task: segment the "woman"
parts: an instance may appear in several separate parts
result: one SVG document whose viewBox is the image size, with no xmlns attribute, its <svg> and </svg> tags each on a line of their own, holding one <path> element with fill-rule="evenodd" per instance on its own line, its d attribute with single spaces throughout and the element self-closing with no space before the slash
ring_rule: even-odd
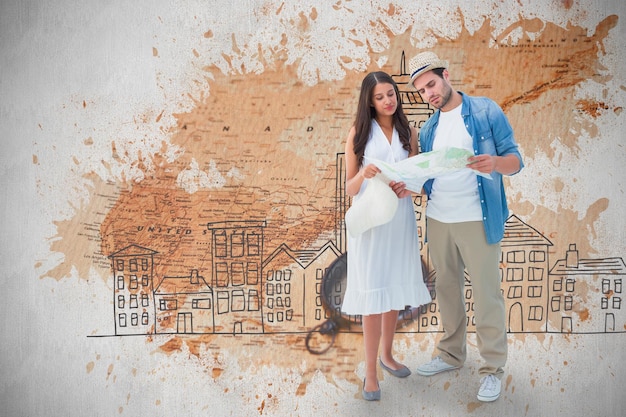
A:
<svg viewBox="0 0 626 417">
<path fill-rule="evenodd" d="M 399 198 L 398 207 L 391 221 L 368 230 L 355 237 L 348 236 L 348 250 L 347 285 L 341 309 L 346 314 L 361 315 L 365 350 L 365 375 L 362 392 L 363 398 L 367 400 L 379 400 L 381 394 L 377 376 L 377 358 L 383 369 L 397 377 L 406 377 L 412 372 L 393 358 L 392 348 L 399 311 L 408 306 L 415 307 L 430 302 L 431 298 L 423 280 L 415 215 L 410 191 L 405 189 L 405 184 L 391 182 L 390 186 Z M 417 154 L 417 132 L 409 123 L 400 105 L 397 85 L 389 75 L 383 72 L 371 72 L 363 79 L 355 122 L 348 134 L 345 149 L 346 171 L 346 191 L 356 202 L 367 187 L 368 181 L 381 171 L 374 164 L 365 164 L 364 159 L 368 157 L 392 163 Z M 378 359 L 379 345 L 382 353 Z"/>
</svg>

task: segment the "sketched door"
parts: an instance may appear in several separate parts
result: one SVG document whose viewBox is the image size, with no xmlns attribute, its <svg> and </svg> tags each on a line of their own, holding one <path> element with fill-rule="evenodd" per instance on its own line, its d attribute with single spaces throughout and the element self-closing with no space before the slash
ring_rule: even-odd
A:
<svg viewBox="0 0 626 417">
<path fill-rule="evenodd" d="M 177 314 L 177 333 L 193 333 L 192 313 L 188 312 L 182 312 Z"/>
</svg>

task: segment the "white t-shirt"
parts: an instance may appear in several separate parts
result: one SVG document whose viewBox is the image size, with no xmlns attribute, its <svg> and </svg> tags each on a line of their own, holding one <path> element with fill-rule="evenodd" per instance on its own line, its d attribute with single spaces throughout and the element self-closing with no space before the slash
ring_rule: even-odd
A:
<svg viewBox="0 0 626 417">
<path fill-rule="evenodd" d="M 427 216 L 444 223 L 451 223 L 473 221 L 482 221 L 483 217 L 476 175 L 471 169 L 465 169 L 438 177 L 434 180 L 427 208 Z M 440 112 L 438 125 L 436 129 L 433 145 L 433 151 L 445 147 L 458 147 L 473 151 L 473 141 L 466 128 L 461 113 L 462 104 L 447 112 Z"/>
</svg>

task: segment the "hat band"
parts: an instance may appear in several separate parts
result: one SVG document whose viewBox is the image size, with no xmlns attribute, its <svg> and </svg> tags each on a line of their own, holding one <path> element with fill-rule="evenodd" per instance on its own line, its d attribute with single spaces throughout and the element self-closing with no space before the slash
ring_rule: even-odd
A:
<svg viewBox="0 0 626 417">
<path fill-rule="evenodd" d="M 425 65 L 416 70 L 411 74 L 411 78 L 412 78 L 418 73 L 429 66 L 430 65 L 432 64 L 428 64 L 426 65 Z"/>
</svg>

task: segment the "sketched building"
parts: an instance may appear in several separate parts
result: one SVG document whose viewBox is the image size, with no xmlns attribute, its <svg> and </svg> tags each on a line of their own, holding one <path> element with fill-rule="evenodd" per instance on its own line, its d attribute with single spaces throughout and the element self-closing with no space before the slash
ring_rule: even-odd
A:
<svg viewBox="0 0 626 417">
<path fill-rule="evenodd" d="M 153 302 L 153 268 L 155 251 L 136 245 L 130 245 L 109 256 L 113 273 L 113 295 L 115 330 L 115 335 L 148 334 L 154 333 L 155 313 Z"/>
<path fill-rule="evenodd" d="M 261 273 L 263 250 L 263 231 L 266 223 L 262 221 L 227 221 L 206 224 L 211 236 L 212 264 L 212 276 L 209 284 L 214 292 L 215 301 L 214 310 L 215 323 L 214 332 L 219 333 L 263 333 L 263 314 L 261 300 L 262 286 Z"/>
<path fill-rule="evenodd" d="M 626 275 L 626 266 L 622 258 L 585 259 L 579 259 L 579 254 L 575 244 L 571 244 L 565 258 L 558 260 L 550 271 L 550 287 L 549 322 L 555 332 L 576 333 L 585 333 L 624 332 L 626 328 L 626 310 L 623 306 L 624 297 L 623 286 Z"/>
<path fill-rule="evenodd" d="M 505 224 L 505 234 L 501 242 L 502 252 L 500 266 L 503 293 L 505 300 L 507 315 L 507 331 L 512 333 L 521 332 L 545 332 L 547 320 L 548 280 L 549 263 L 548 259 L 549 249 L 552 245 L 550 241 L 535 229 L 522 221 L 516 215 L 510 215 Z"/>
<path fill-rule="evenodd" d="M 264 280 L 263 285 L 264 321 L 266 332 L 300 332 L 309 330 L 327 319 L 330 312 L 324 311 L 321 295 L 322 279 L 329 265 L 341 255 L 334 243 L 328 242 L 320 248 L 315 250 L 292 250 L 284 244 L 280 246 L 264 261 L 263 268 Z"/>
<path fill-rule="evenodd" d="M 214 333 L 214 304 L 213 291 L 203 277 L 199 275 L 197 270 L 192 270 L 189 276 L 177 277 L 164 277 L 154 292 L 154 302 L 156 310 L 156 333 Z"/>
</svg>

